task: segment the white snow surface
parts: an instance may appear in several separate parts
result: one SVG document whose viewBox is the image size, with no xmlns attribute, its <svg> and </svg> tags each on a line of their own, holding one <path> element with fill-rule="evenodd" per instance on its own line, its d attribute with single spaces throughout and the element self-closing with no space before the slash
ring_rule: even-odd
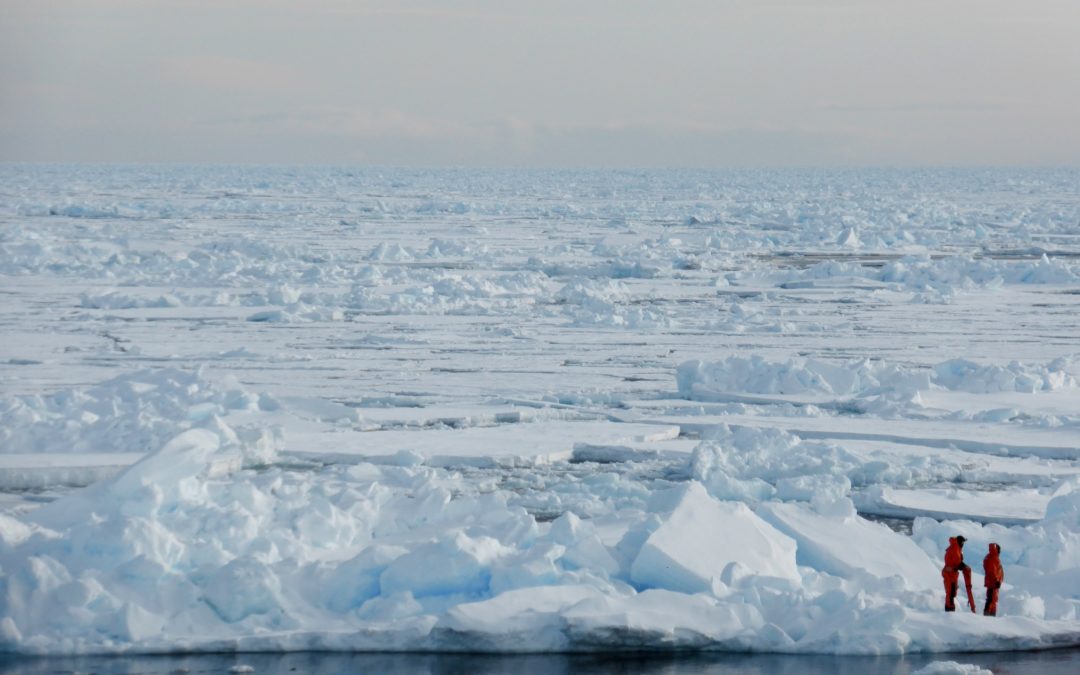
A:
<svg viewBox="0 0 1080 675">
<path fill-rule="evenodd" d="M 687 649 L 853 654 L 1025 649 L 1080 645 L 1080 204 L 1076 170 L 753 172 L 537 172 L 0 165 L 0 652 L 36 654 L 304 650 L 491 651 Z M 1006 576 L 997 617 L 943 612 L 940 566 L 948 537 L 963 534 L 981 603 L 981 555 L 999 543 Z M 934 662 L 925 672 L 980 672 L 956 662 Z"/>
</svg>

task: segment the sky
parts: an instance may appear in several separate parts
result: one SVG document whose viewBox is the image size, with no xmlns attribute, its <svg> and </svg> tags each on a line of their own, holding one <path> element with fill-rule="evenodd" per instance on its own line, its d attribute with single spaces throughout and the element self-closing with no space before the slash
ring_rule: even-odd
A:
<svg viewBox="0 0 1080 675">
<path fill-rule="evenodd" d="M 240 163 L 498 167 L 1080 166 L 1080 1 L 1076 0 L 620 0 L 396 0 L 0 0 L 0 161 Z"/>
</svg>

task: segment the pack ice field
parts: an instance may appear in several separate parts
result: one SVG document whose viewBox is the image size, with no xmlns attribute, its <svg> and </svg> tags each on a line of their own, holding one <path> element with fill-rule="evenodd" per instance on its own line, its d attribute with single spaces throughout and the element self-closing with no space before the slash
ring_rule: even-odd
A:
<svg viewBox="0 0 1080 675">
<path fill-rule="evenodd" d="M 0 174 L 0 652 L 48 654 L 246 650 L 562 651 L 693 649 L 851 654 L 1044 648 L 1080 644 L 1080 170 L 892 171 L 518 171 L 5 165 Z M 997 542 L 1005 575 L 996 617 L 943 610 L 942 555 L 959 534 L 981 594 L 981 558 Z"/>
</svg>

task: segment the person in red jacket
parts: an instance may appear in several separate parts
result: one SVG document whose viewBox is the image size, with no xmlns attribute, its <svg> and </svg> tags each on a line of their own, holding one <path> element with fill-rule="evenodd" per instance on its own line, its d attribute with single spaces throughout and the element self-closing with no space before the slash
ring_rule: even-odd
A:
<svg viewBox="0 0 1080 675">
<path fill-rule="evenodd" d="M 1000 560 L 1000 546 L 996 543 L 989 543 L 989 554 L 984 559 L 983 563 L 985 578 L 984 584 L 986 588 L 986 602 L 983 614 L 987 616 L 996 616 L 997 605 L 999 590 L 1004 578 L 1003 569 Z"/>
<path fill-rule="evenodd" d="M 945 553 L 942 573 L 946 595 L 945 604 L 945 612 L 955 612 L 955 599 L 958 588 L 959 575 L 963 572 L 970 610 L 974 613 L 976 611 L 971 586 L 971 568 L 964 563 L 962 551 L 966 538 L 958 535 L 949 539 L 949 545 Z"/>
</svg>

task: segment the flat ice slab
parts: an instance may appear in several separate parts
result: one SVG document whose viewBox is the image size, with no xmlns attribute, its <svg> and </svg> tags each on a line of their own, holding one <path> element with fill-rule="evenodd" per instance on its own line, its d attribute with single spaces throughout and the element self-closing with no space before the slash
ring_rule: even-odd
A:
<svg viewBox="0 0 1080 675">
<path fill-rule="evenodd" d="M 865 520 L 852 512 L 835 514 L 817 513 L 801 504 L 769 503 L 760 506 L 757 511 L 760 516 L 797 542 L 797 559 L 800 564 L 845 577 L 861 572 L 877 577 L 899 577 L 904 585 L 913 590 L 937 589 L 940 584 L 940 572 L 936 564 L 908 537 L 893 531 L 883 525 Z"/>
<path fill-rule="evenodd" d="M 944 421 L 917 419 L 887 419 L 844 416 L 797 417 L 759 416 L 734 414 L 687 417 L 655 416 L 645 420 L 660 424 L 679 423 L 684 432 L 703 433 L 711 426 L 720 425 L 778 428 L 806 439 L 854 439 L 879 440 L 940 448 L 950 448 L 1006 456 L 1031 456 L 1050 459 L 1080 459 L 1080 431 L 1075 428 L 1056 429 L 1032 428 L 966 421 Z"/>
<path fill-rule="evenodd" d="M 136 453 L 73 453 L 55 454 L 43 453 L 39 454 L 0 454 L 0 490 L 15 490 L 36 489 L 54 486 L 85 486 L 97 481 L 117 474 L 124 468 L 139 460 L 143 455 Z"/>
<path fill-rule="evenodd" d="M 507 423 L 522 423 L 556 419 L 581 419 L 582 415 L 571 410 L 546 407 L 504 406 L 469 406 L 441 405 L 435 408 L 427 407 L 364 407 L 354 409 L 363 423 L 377 425 L 384 428 L 401 427 L 423 427 L 440 425 L 457 428 L 476 426 L 488 426 Z"/>
<path fill-rule="evenodd" d="M 290 437 L 287 455 L 304 458 L 337 461 L 407 461 L 411 458 L 433 466 L 472 465 L 477 466 L 531 464 L 541 464 L 572 459 L 576 445 L 607 446 L 645 445 L 671 440 L 679 435 L 679 427 L 674 425 L 631 423 L 617 423 L 602 421 L 554 421 L 434 431 L 399 429 L 365 432 L 320 433 Z"/>
<path fill-rule="evenodd" d="M 939 488 L 907 489 L 888 487 L 880 487 L 860 495 L 858 502 L 860 509 L 881 515 L 903 517 L 923 516 L 938 519 L 966 519 L 978 522 L 992 522 L 1004 524 L 1021 524 L 1035 522 L 1044 517 L 1047 505 L 1052 496 L 1044 491 L 1014 488 L 997 491 L 978 491 L 955 488 Z"/>
</svg>

